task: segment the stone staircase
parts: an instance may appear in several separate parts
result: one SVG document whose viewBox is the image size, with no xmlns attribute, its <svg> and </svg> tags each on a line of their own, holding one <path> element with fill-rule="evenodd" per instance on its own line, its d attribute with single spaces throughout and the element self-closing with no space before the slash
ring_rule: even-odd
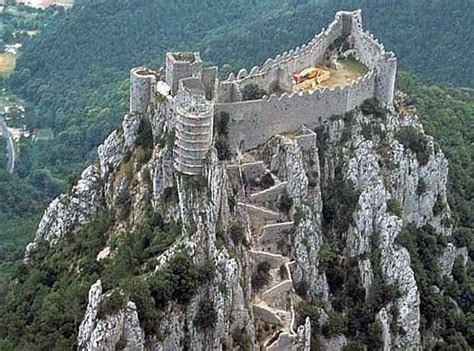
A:
<svg viewBox="0 0 474 351">
<path fill-rule="evenodd" d="M 243 197 L 247 202 L 237 203 L 241 208 L 245 209 L 249 216 L 252 233 L 251 248 L 250 252 L 255 270 L 264 262 L 269 270 L 269 278 L 258 291 L 253 294 L 253 305 L 254 315 L 256 319 L 257 337 L 260 349 L 270 351 L 291 350 L 297 338 L 295 322 L 294 304 L 298 298 L 294 290 L 291 274 L 291 267 L 292 263 L 289 257 L 285 256 L 281 247 L 287 240 L 288 232 L 294 229 L 294 224 L 287 215 L 278 210 L 277 204 L 280 197 L 286 192 L 287 182 L 282 182 L 272 174 L 275 184 L 267 189 L 263 189 L 256 187 L 247 188 Z M 238 165 L 233 165 L 228 167 L 235 177 L 239 177 L 242 185 L 244 180 L 261 178 L 264 174 L 270 174 L 269 170 L 264 166 L 263 162 L 252 162 Z"/>
</svg>

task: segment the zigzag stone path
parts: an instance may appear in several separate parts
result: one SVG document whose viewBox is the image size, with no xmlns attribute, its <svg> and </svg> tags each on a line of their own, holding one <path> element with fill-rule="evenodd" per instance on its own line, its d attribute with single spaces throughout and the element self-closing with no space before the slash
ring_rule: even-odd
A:
<svg viewBox="0 0 474 351">
<path fill-rule="evenodd" d="M 273 176 L 276 181 L 275 185 L 267 189 L 249 193 L 246 197 L 249 203 L 238 203 L 240 207 L 245 208 L 249 216 L 252 230 L 252 248 L 250 252 L 255 270 L 260 263 L 267 262 L 270 267 L 269 273 L 270 277 L 269 281 L 264 285 L 262 289 L 254 293 L 253 300 L 253 306 L 254 314 L 257 320 L 257 327 L 262 331 L 259 335 L 260 350 L 276 351 L 291 350 L 296 340 L 294 303 L 297 298 L 293 285 L 290 268 L 292 263 L 289 257 L 283 255 L 278 243 L 286 239 L 286 234 L 294 228 L 294 223 L 290 221 L 285 221 L 287 216 L 274 208 L 273 204 L 277 203 L 278 199 L 286 190 L 287 182 L 282 182 Z M 235 170 L 238 165 L 231 165 L 231 169 Z M 261 167 L 262 163 L 258 162 L 256 163 Z M 240 169 L 240 174 L 245 173 Z"/>
</svg>

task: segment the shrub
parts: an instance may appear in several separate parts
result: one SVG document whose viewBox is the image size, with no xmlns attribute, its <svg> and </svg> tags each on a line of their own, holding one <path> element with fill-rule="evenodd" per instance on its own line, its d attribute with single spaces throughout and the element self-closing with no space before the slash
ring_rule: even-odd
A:
<svg viewBox="0 0 474 351">
<path fill-rule="evenodd" d="M 418 161 L 420 165 L 424 165 L 428 162 L 430 153 L 429 155 L 428 141 L 426 137 L 424 136 L 413 127 L 402 127 L 396 132 L 395 136 L 398 141 L 406 148 L 410 150 L 415 154 Z"/>
<path fill-rule="evenodd" d="M 229 229 L 229 233 L 232 240 L 236 245 L 240 244 L 245 242 L 245 229 L 243 223 L 239 221 L 233 221 Z"/>
<path fill-rule="evenodd" d="M 323 270 L 323 271 L 327 269 L 337 263 L 338 257 L 337 253 L 335 251 L 331 246 L 326 243 L 324 243 L 319 252 L 319 268 Z"/>
<path fill-rule="evenodd" d="M 387 204 L 387 208 L 388 212 L 396 216 L 401 218 L 402 216 L 402 209 L 400 204 L 398 200 L 394 198 L 392 198 L 388 200 Z"/>
<path fill-rule="evenodd" d="M 217 135 L 215 143 L 216 148 L 219 160 L 228 160 L 232 157 L 228 143 L 228 125 L 230 118 L 229 113 L 221 112 L 215 121 L 215 131 Z"/>
<path fill-rule="evenodd" d="M 298 306 L 299 311 L 303 318 L 309 317 L 311 322 L 311 328 L 313 333 L 319 329 L 320 308 L 316 305 L 312 304 L 308 304 L 307 302 L 303 302 Z M 304 321 L 301 322 L 304 323 Z"/>
<path fill-rule="evenodd" d="M 229 160 L 230 160 L 232 156 L 228 142 L 227 136 L 219 135 L 215 141 L 215 145 L 217 152 L 218 159 L 222 161 Z"/>
<path fill-rule="evenodd" d="M 361 133 L 364 138 L 368 140 L 371 140 L 372 138 L 372 128 L 370 124 L 366 123 L 362 123 L 361 126 Z"/>
<path fill-rule="evenodd" d="M 417 189 L 416 192 L 418 196 L 419 196 L 423 195 L 426 191 L 427 187 L 425 182 L 423 178 L 420 177 L 418 181 Z"/>
<path fill-rule="evenodd" d="M 436 216 L 440 215 L 445 207 L 444 201 L 440 195 L 438 195 L 435 203 L 433 207 L 433 215 Z"/>
<path fill-rule="evenodd" d="M 383 345 L 383 341 L 382 336 L 383 329 L 381 323 L 378 321 L 375 322 L 370 324 L 368 330 L 367 341 L 367 345 L 369 350 L 376 350 L 380 349 Z"/>
<path fill-rule="evenodd" d="M 153 137 L 152 133 L 151 126 L 147 119 L 142 118 L 140 122 L 140 124 L 137 133 L 136 145 L 139 146 L 143 147 L 145 149 L 149 149 L 153 147 Z"/>
<path fill-rule="evenodd" d="M 125 307 L 128 299 L 126 295 L 120 290 L 117 289 L 112 291 L 109 295 L 104 295 L 100 303 L 99 312 L 99 318 L 103 319 L 107 316 L 112 315 L 116 313 L 120 310 Z"/>
<path fill-rule="evenodd" d="M 255 84 L 251 83 L 246 85 L 245 85 L 243 89 L 242 90 L 242 97 L 244 101 L 251 100 L 257 100 L 262 99 L 264 95 L 267 95 L 267 92 Z"/>
<path fill-rule="evenodd" d="M 232 338 L 235 344 L 240 347 L 239 350 L 244 351 L 248 351 L 253 350 L 252 340 L 245 328 L 238 328 L 234 330 L 232 334 Z"/>
<path fill-rule="evenodd" d="M 165 134 L 163 139 L 164 143 L 165 144 L 161 146 L 165 146 L 167 150 L 171 151 L 172 149 L 173 151 L 175 140 L 175 132 L 173 131 L 174 132 L 169 132 Z"/>
<path fill-rule="evenodd" d="M 323 212 L 324 225 L 327 227 L 331 227 L 337 234 L 341 234 L 347 231 L 350 225 L 353 221 L 352 215 L 356 208 L 358 202 L 359 194 L 354 185 L 350 180 L 344 180 L 342 177 L 342 173 L 340 167 L 336 167 L 334 180 L 329 180 L 326 186 L 322 187 L 323 209 L 322 214 Z"/>
<path fill-rule="evenodd" d="M 365 351 L 365 345 L 360 341 L 354 340 L 349 342 L 344 346 L 342 347 L 341 351 Z"/>
<path fill-rule="evenodd" d="M 458 256 L 457 256 L 454 262 L 452 273 L 454 280 L 460 284 L 463 284 L 466 280 L 466 275 L 464 267 L 464 258 L 460 255 Z"/>
<path fill-rule="evenodd" d="M 183 182 L 185 185 L 192 189 L 202 190 L 206 188 L 207 186 L 207 180 L 204 176 L 200 175 L 186 175 L 184 174 L 180 176 L 182 176 Z"/>
<path fill-rule="evenodd" d="M 343 335 L 346 333 L 347 329 L 345 318 L 340 314 L 336 312 L 332 311 L 329 314 L 329 319 L 328 324 L 323 327 L 323 334 L 328 337 L 335 337 L 339 335 Z"/>
<path fill-rule="evenodd" d="M 275 185 L 275 182 L 271 174 L 272 173 L 265 173 L 262 177 L 260 181 L 260 185 L 265 189 L 267 189 Z"/>
<path fill-rule="evenodd" d="M 259 290 L 268 283 L 271 277 L 270 276 L 269 272 L 271 268 L 271 266 L 268 262 L 264 261 L 262 262 L 261 262 L 257 265 L 256 270 L 252 275 L 252 288 L 255 290 Z"/>
<path fill-rule="evenodd" d="M 278 201 L 277 206 L 280 211 L 286 214 L 290 214 L 289 213 L 293 204 L 293 199 L 289 197 L 288 193 L 286 192 L 284 192 Z"/>
<path fill-rule="evenodd" d="M 217 118 L 216 117 L 215 130 L 219 135 L 228 135 L 228 125 L 230 118 L 229 114 L 225 112 L 221 112 Z"/>
<path fill-rule="evenodd" d="M 387 109 L 383 108 L 380 104 L 375 98 L 373 98 L 365 100 L 361 106 L 361 110 L 364 115 L 369 116 L 367 115 L 372 115 L 376 118 L 380 118 L 383 119 L 385 118 L 387 113 L 388 113 Z"/>
<path fill-rule="evenodd" d="M 171 299 L 183 305 L 189 302 L 194 295 L 200 283 L 200 273 L 193 263 L 190 257 L 183 253 L 179 253 L 171 260 L 167 268 L 157 273 L 149 279 L 150 285 L 150 290 L 155 302 L 158 307 L 164 307 Z"/>
<path fill-rule="evenodd" d="M 214 308 L 214 305 L 212 301 L 209 297 L 206 297 L 200 302 L 198 310 L 195 317 L 195 323 L 198 329 L 205 330 L 209 329 L 213 327 L 217 318 L 217 314 Z"/>
<path fill-rule="evenodd" d="M 199 280 L 203 283 L 209 282 L 213 280 L 215 275 L 215 272 L 216 268 L 213 261 L 209 259 L 206 259 L 198 268 L 199 276 Z"/>
</svg>

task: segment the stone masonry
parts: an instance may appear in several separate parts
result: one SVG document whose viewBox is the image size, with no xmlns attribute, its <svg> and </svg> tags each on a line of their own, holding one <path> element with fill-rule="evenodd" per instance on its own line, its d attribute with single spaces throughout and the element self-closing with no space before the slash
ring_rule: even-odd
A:
<svg viewBox="0 0 474 351">
<path fill-rule="evenodd" d="M 214 139 L 214 119 L 226 119 L 225 142 L 232 155 L 251 150 L 264 143 L 276 134 L 295 131 L 303 125 L 312 129 L 326 122 L 331 116 L 344 114 L 357 108 L 367 99 L 374 98 L 387 108 L 392 108 L 397 67 L 397 60 L 393 52 L 386 52 L 383 45 L 370 33 L 363 30 L 361 10 L 350 12 L 339 11 L 330 25 L 308 43 L 267 61 L 260 67 L 255 67 L 249 72 L 242 68 L 236 76 L 232 73 L 227 80 L 219 81 L 217 67 L 205 67 L 198 52 L 175 52 L 166 54 L 166 67 L 157 72 L 142 67 L 131 70 L 130 114 L 143 114 L 150 108 L 166 108 L 176 127 L 174 151 L 175 159 L 175 169 L 184 174 L 193 175 L 202 174 L 207 155 Z M 343 57 L 351 57 L 367 67 L 367 73 L 357 79 L 332 89 L 319 88 L 302 92 L 293 91 L 291 75 L 329 59 L 336 53 Z M 267 96 L 254 100 L 243 100 L 242 90 L 251 83 L 268 92 Z"/>
</svg>

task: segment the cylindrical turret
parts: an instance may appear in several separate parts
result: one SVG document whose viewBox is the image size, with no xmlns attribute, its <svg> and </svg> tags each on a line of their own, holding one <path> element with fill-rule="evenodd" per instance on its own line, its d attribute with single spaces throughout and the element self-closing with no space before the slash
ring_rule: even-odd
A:
<svg viewBox="0 0 474 351">
<path fill-rule="evenodd" d="M 131 69 L 130 74 L 130 114 L 136 113 L 143 114 L 147 112 L 148 104 L 150 103 L 150 99 L 157 80 L 156 73 L 146 68 L 142 67 Z"/>
<path fill-rule="evenodd" d="M 394 54 L 390 52 L 382 55 L 378 58 L 375 64 L 376 77 L 375 78 L 375 98 L 383 105 L 389 108 L 393 108 L 393 101 L 395 89 L 396 76 L 397 70 L 397 60 Z"/>
<path fill-rule="evenodd" d="M 185 174 L 192 175 L 197 175 L 202 174 L 207 154 L 212 142 L 214 106 L 212 102 L 207 100 L 203 96 L 183 95 L 178 101 L 176 108 L 176 130 L 174 151 L 175 165 L 175 169 Z"/>
</svg>

